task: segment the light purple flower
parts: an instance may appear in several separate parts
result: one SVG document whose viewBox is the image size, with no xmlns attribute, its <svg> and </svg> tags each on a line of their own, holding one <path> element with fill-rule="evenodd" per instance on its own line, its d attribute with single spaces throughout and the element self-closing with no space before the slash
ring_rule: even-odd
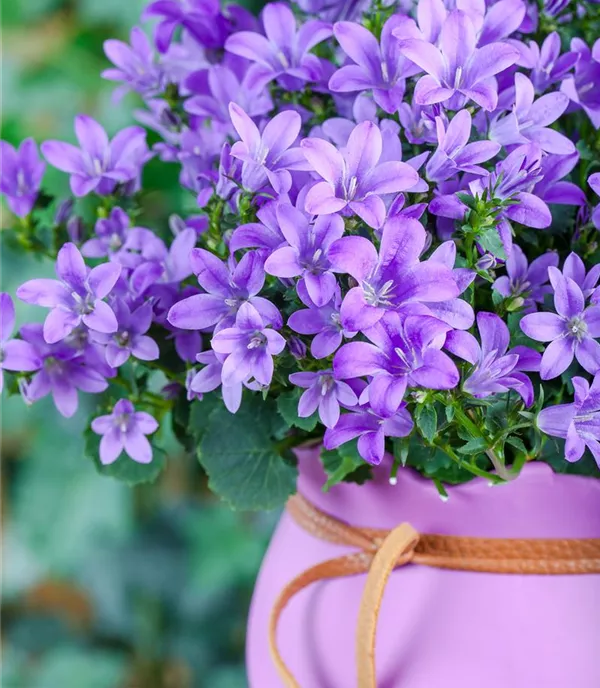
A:
<svg viewBox="0 0 600 688">
<path fill-rule="evenodd" d="M 305 82 L 317 82 L 321 80 L 323 73 L 322 61 L 308 51 L 332 35 L 331 24 L 317 20 L 305 21 L 297 31 L 296 20 L 289 6 L 282 3 L 269 3 L 264 8 L 261 15 L 263 25 L 266 36 L 250 31 L 238 31 L 228 38 L 225 45 L 226 50 L 247 59 L 262 67 L 253 74 L 254 85 L 263 86 L 274 78 L 285 90 L 300 90 Z"/>
<path fill-rule="evenodd" d="M 261 222 L 242 225 L 235 229 L 231 238 L 229 246 L 232 253 L 241 249 L 248 248 L 258 248 L 267 249 L 269 253 L 280 246 L 285 244 L 286 240 L 281 230 L 277 216 L 277 209 L 279 205 L 276 201 L 271 201 L 264 204 L 257 212 L 257 217 Z"/>
<path fill-rule="evenodd" d="M 81 322 L 90 329 L 105 333 L 111 333 L 117 330 L 117 320 L 110 306 L 103 299 L 113 290 L 121 271 L 121 267 L 118 263 L 110 262 L 102 264 L 90 270 L 86 266 L 81 254 L 73 243 L 65 243 L 59 252 L 56 261 L 56 273 L 60 280 L 48 279 L 35 279 L 27 281 L 17 289 L 17 297 L 28 303 L 52 309 L 44 322 L 44 336 L 48 343 L 54 343 L 66 338 Z"/>
<path fill-rule="evenodd" d="M 379 253 L 368 239 L 358 236 L 343 237 L 330 248 L 329 255 L 334 271 L 349 274 L 357 281 L 359 286 L 351 288 L 346 295 L 341 307 L 341 322 L 344 328 L 351 331 L 365 330 L 379 321 L 386 311 L 413 302 L 437 302 L 458 297 L 459 291 L 451 270 L 442 263 L 434 261 L 419 262 L 419 257 L 425 245 L 426 235 L 423 226 L 416 220 L 399 216 L 389 219 L 384 227 Z"/>
<path fill-rule="evenodd" d="M 561 42 L 560 35 L 555 31 L 547 36 L 540 47 L 536 41 L 529 41 L 527 45 L 521 42 L 515 41 L 511 43 L 520 51 L 521 56 L 517 64 L 531 71 L 530 78 L 537 92 L 542 94 L 551 86 L 566 77 L 578 60 L 578 54 L 574 52 L 568 52 L 561 55 Z"/>
<path fill-rule="evenodd" d="M 171 308 L 168 315 L 168 321 L 177 328 L 207 331 L 216 325 L 220 328 L 232 326 L 236 315 L 243 303 L 250 303 L 260 314 L 266 323 L 281 327 L 282 323 L 281 315 L 275 306 L 265 298 L 257 296 L 264 284 L 265 276 L 263 259 L 259 253 L 255 251 L 246 253 L 237 265 L 231 269 L 210 252 L 203 249 L 194 249 L 191 255 L 192 267 L 200 285 L 207 293 L 193 295 L 180 301 Z"/>
<path fill-rule="evenodd" d="M 561 91 L 568 96 L 573 103 L 580 106 L 588 116 L 596 129 L 600 128 L 600 90 L 597 85 L 600 81 L 600 38 L 596 42 L 592 51 L 582 39 L 574 38 L 571 42 L 571 50 L 579 56 L 575 68 L 575 74 L 567 76 L 561 85 Z"/>
<path fill-rule="evenodd" d="M 136 462 L 144 464 L 150 463 L 152 459 L 152 447 L 146 435 L 154 433 L 159 428 L 157 420 L 146 412 L 135 411 L 134 405 L 128 399 L 120 399 L 115 405 L 111 414 L 100 416 L 92 420 L 91 427 L 95 433 L 102 436 L 99 448 L 99 456 L 101 464 L 106 465 L 114 463 L 123 451 Z"/>
<path fill-rule="evenodd" d="M 501 318 L 494 313 L 480 312 L 476 315 L 481 345 L 472 334 L 464 331 L 453 331 L 448 333 L 445 346 L 450 352 L 475 366 L 463 382 L 463 389 L 477 398 L 484 398 L 494 394 L 501 394 L 512 389 L 521 396 L 526 406 L 530 406 L 535 398 L 531 379 L 522 371 L 539 371 L 541 354 L 525 346 L 520 346 L 509 349 L 510 335 L 508 328 Z"/>
<path fill-rule="evenodd" d="M 305 215 L 291 205 L 280 204 L 277 208 L 277 217 L 281 230 L 287 241 L 288 245 L 276 249 L 265 262 L 265 272 L 281 278 L 302 277 L 310 297 L 316 306 L 321 307 L 327 304 L 333 297 L 337 284 L 335 276 L 331 271 L 331 264 L 328 257 L 328 251 L 332 243 L 343 236 L 344 230 L 344 220 L 338 215 L 321 215 L 311 225 Z"/>
<path fill-rule="evenodd" d="M 443 121 L 440 117 L 436 117 L 436 126 L 438 145 L 437 149 L 427 163 L 426 168 L 427 177 L 430 181 L 439 182 L 454 176 L 459 172 L 466 172 L 479 175 L 484 175 L 488 172 L 479 166 L 479 163 L 486 162 L 495 156 L 500 150 L 500 144 L 492 141 L 476 141 L 469 143 L 471 136 L 472 119 L 468 110 L 460 110 L 452 119 L 446 128 Z"/>
<path fill-rule="evenodd" d="M 571 279 L 578 285 L 586 299 L 590 298 L 593 303 L 598 301 L 594 296 L 598 293 L 597 286 L 600 279 L 600 263 L 595 263 L 587 273 L 583 260 L 575 253 L 571 252 L 565 260 L 563 267 L 563 275 Z"/>
<path fill-rule="evenodd" d="M 385 451 L 385 437 L 404 437 L 410 434 L 414 426 L 411 416 L 405 408 L 401 408 L 392 416 L 383 418 L 377 415 L 367 407 L 342 415 L 334 429 L 327 429 L 324 436 L 324 445 L 326 449 L 331 450 L 358 437 L 358 452 L 369 463 L 376 465 L 381 464 Z"/>
<path fill-rule="evenodd" d="M 361 217 L 370 227 L 379 228 L 385 220 L 386 210 L 384 202 L 380 196 L 409 190 L 420 181 L 417 173 L 409 164 L 398 161 L 379 162 L 383 152 L 381 131 L 372 122 L 363 122 L 355 127 L 343 152 L 338 151 L 333 145 L 323 139 L 313 138 L 303 139 L 301 146 L 312 169 L 325 180 L 316 184 L 308 191 L 305 202 L 306 211 L 315 214 L 331 214 L 347 209 Z"/>
<path fill-rule="evenodd" d="M 8 293 L 0 292 L 0 393 L 3 388 L 3 370 L 18 372 L 28 372 L 41 368 L 42 362 L 32 345 L 26 341 L 11 338 L 15 322 L 15 311 L 13 301 Z"/>
<path fill-rule="evenodd" d="M 251 303 L 245 302 L 238 308 L 234 327 L 222 329 L 214 335 L 211 341 L 211 346 L 216 353 L 226 355 L 223 365 L 221 378 L 224 385 L 228 386 L 253 379 L 262 386 L 267 387 L 271 382 L 274 369 L 273 356 L 281 353 L 285 347 L 285 340 L 278 332 L 265 326 L 260 314 Z"/>
<path fill-rule="evenodd" d="M 144 97 L 151 97 L 160 93 L 165 88 L 165 74 L 161 67 L 156 63 L 154 49 L 143 30 L 137 26 L 132 28 L 130 36 L 131 45 L 119 40 L 111 39 L 104 42 L 104 51 L 107 57 L 116 67 L 102 71 L 102 77 L 108 80 L 123 83 L 120 87 L 116 89 L 114 96 L 117 100 L 130 90 L 140 93 Z"/>
<path fill-rule="evenodd" d="M 597 195 L 600 196 L 600 173 L 593 173 L 588 179 L 588 184 Z M 600 203 L 596 205 L 592 212 L 591 219 L 595 227 L 600 230 Z"/>
<path fill-rule="evenodd" d="M 350 379 L 366 376 L 372 377 L 361 398 L 361 404 L 368 400 L 371 408 L 379 415 L 387 417 L 395 413 L 404 399 L 407 387 L 422 387 L 430 389 L 452 389 L 458 385 L 459 373 L 453 361 L 441 350 L 450 327 L 438 319 L 428 316 L 409 316 L 402 320 L 398 313 L 388 312 L 376 325 L 365 331 L 365 336 L 373 343 L 361 342 L 352 342 L 344 345 L 335 355 L 333 367 L 336 379 Z"/>
<path fill-rule="evenodd" d="M 41 324 L 36 323 L 23 326 L 19 331 L 24 340 L 31 345 L 42 362 L 42 367 L 22 389 L 26 403 L 32 403 L 51 393 L 58 412 L 65 417 L 72 417 L 78 408 L 78 390 L 95 394 L 103 391 L 109 386 L 104 376 L 107 371 L 105 362 L 97 360 L 97 350 L 92 347 L 87 347 L 82 350 L 66 340 L 51 345 L 45 341 Z"/>
<path fill-rule="evenodd" d="M 427 105 L 443 102 L 451 109 L 460 109 L 467 100 L 472 100 L 486 110 L 493 111 L 497 103 L 497 88 L 494 75 L 513 65 L 519 57 L 519 53 L 508 44 L 495 42 L 476 49 L 477 39 L 474 25 L 468 15 L 460 10 L 453 10 L 448 15 L 441 30 L 440 39 L 441 50 L 424 40 L 412 38 L 405 39 L 400 32 L 400 52 L 420 67 L 427 74 L 420 78 L 415 87 L 414 98 L 418 105 Z"/>
<path fill-rule="evenodd" d="M 243 161 L 242 176 L 242 184 L 247 190 L 257 191 L 269 181 L 277 193 L 286 193 L 291 185 L 291 176 L 289 171 L 307 169 L 306 161 L 300 148 L 292 147 L 300 132 L 301 120 L 299 113 L 290 110 L 281 112 L 268 122 L 261 134 L 257 126 L 247 114 L 234 103 L 230 103 L 229 110 L 232 122 L 241 139 L 232 146 L 231 155 Z"/>
<path fill-rule="evenodd" d="M 241 404 L 243 387 L 241 382 L 237 382 L 227 385 L 222 385 L 222 375 L 223 361 L 227 357 L 222 355 L 220 357 L 212 350 L 197 354 L 196 360 L 206 367 L 195 373 L 190 382 L 190 390 L 197 394 L 202 394 L 211 392 L 221 386 L 222 398 L 227 409 L 232 413 L 236 413 Z"/>
<path fill-rule="evenodd" d="M 329 356 L 338 349 L 344 337 L 351 338 L 357 333 L 345 330 L 341 324 L 340 310 L 341 302 L 341 295 L 338 287 L 331 301 L 322 307 L 316 306 L 310 298 L 304 284 L 300 283 L 297 287 L 298 296 L 307 308 L 297 310 L 290 315 L 287 325 L 297 333 L 305 335 L 314 335 L 311 344 L 310 350 L 315 359 L 321 359 Z"/>
<path fill-rule="evenodd" d="M 5 195 L 10 210 L 19 217 L 25 217 L 31 212 L 37 199 L 46 166 L 44 162 L 40 160 L 36 143 L 32 138 L 26 138 L 17 149 L 4 141 L 0 141 L 0 158 L 2 162 L 0 176 L 0 193 Z"/>
<path fill-rule="evenodd" d="M 537 257 L 529 264 L 525 255 L 520 247 L 514 243 L 511 254 L 505 264 L 507 274 L 497 278 L 493 284 L 493 289 L 500 293 L 504 298 L 524 298 L 523 308 L 526 313 L 537 310 L 537 304 L 542 304 L 546 295 L 552 293 L 552 289 L 549 284 L 548 267 L 558 267 L 558 254 L 554 252 L 547 252 Z"/>
<path fill-rule="evenodd" d="M 350 92 L 372 90 L 375 102 L 386 112 L 392 114 L 396 112 L 403 99 L 405 88 L 405 79 L 418 71 L 415 65 L 402 56 L 398 48 L 398 41 L 391 33 L 399 27 L 404 27 L 403 31 L 417 38 L 419 32 L 415 29 L 410 30 L 411 23 L 403 15 L 394 15 L 387 20 L 382 29 L 380 44 L 369 30 L 355 22 L 337 22 L 334 27 L 334 35 L 344 51 L 351 59 L 354 64 L 344 66 L 337 70 L 328 82 L 330 90 L 336 92 Z"/>
<path fill-rule="evenodd" d="M 557 120 L 564 113 L 570 101 L 564 94 L 559 92 L 547 93 L 534 101 L 535 91 L 532 83 L 524 74 L 518 73 L 515 76 L 515 102 L 511 113 L 493 120 L 490 126 L 489 135 L 491 139 L 505 146 L 524 144 L 530 142 L 537 143 L 543 151 L 560 155 L 570 155 L 576 151 L 574 144 L 564 135 L 548 126 Z"/>
<path fill-rule="evenodd" d="M 110 142 L 105 131 L 100 124 L 87 115 L 78 115 L 75 119 L 75 132 L 81 148 L 61 141 L 47 141 L 41 144 L 41 151 L 51 165 L 71 175 L 70 181 L 72 193 L 76 196 L 84 196 L 93 191 L 101 195 L 111 194 L 117 185 L 133 181 L 139 177 L 140 171 L 148 156 L 145 130 L 135 126 L 122 129 Z"/>
<path fill-rule="evenodd" d="M 554 155 L 548 154 L 543 157 L 541 164 L 541 173 L 542 177 L 536 184 L 533 191 L 535 196 L 539 197 L 546 203 L 583 206 L 586 202 L 585 194 L 579 186 L 569 181 L 562 179 L 569 174 L 578 163 L 580 157 L 578 152 L 574 151 L 571 155 Z"/>
<path fill-rule="evenodd" d="M 574 389 L 574 403 L 557 405 L 542 409 L 537 418 L 537 424 L 540 430 L 549 435 L 565 439 L 565 459 L 571 463 L 580 460 L 587 446 L 600 468 L 600 375 L 595 375 L 591 388 L 588 381 L 580 377 L 573 377 L 572 382 Z"/>
<path fill-rule="evenodd" d="M 148 361 L 155 360 L 159 357 L 159 348 L 155 341 L 146 334 L 152 324 L 153 312 L 151 304 L 147 302 L 132 311 L 122 299 L 114 299 L 112 306 L 118 322 L 118 329 L 113 335 L 99 334 L 92 335 L 94 340 L 107 346 L 105 350 L 107 363 L 114 368 L 120 367 L 132 356 L 140 360 Z"/>
<path fill-rule="evenodd" d="M 521 329 L 529 338 L 543 342 L 550 342 L 543 354 L 540 370 L 541 377 L 545 380 L 554 378 L 562 374 L 569 366 L 575 357 L 587 372 L 594 374 L 600 370 L 600 345 L 595 338 L 600 337 L 600 305 L 585 306 L 585 299 L 580 287 L 572 278 L 565 276 L 556 268 L 550 267 L 548 271 L 551 283 L 554 290 L 554 305 L 557 313 L 546 312 L 527 314 L 520 322 Z"/>
<path fill-rule="evenodd" d="M 300 398 L 298 408 L 298 416 L 302 418 L 311 416 L 318 408 L 321 421 L 328 428 L 335 427 L 340 417 L 340 404 L 347 408 L 358 404 L 358 398 L 350 386 L 346 383 L 335 379 L 332 370 L 325 370 L 317 372 L 303 372 L 293 373 L 289 378 L 292 383 L 306 390 Z"/>
</svg>

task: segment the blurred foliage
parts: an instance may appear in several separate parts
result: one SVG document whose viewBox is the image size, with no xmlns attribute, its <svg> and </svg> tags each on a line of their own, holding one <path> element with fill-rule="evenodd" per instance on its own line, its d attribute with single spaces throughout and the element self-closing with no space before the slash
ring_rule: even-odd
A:
<svg viewBox="0 0 600 688">
<path fill-rule="evenodd" d="M 208 492 L 207 480 L 194 456 L 184 454 L 170 435 L 161 438 L 168 455 L 168 467 L 157 484 L 131 487 L 98 475 L 84 451 L 85 398 L 80 394 L 81 408 L 74 419 L 62 419 L 47 398 L 28 409 L 18 397 L 2 398 L 3 612 L 2 616 L 3 654 L 1 685 L 7 688 L 243 688 L 246 684 L 243 662 L 245 623 L 254 580 L 277 514 L 235 514 Z M 112 86 L 98 76 L 107 64 L 101 48 L 106 37 L 126 38 L 139 17 L 143 0 L 10 0 L 2 4 L 3 53 L 2 58 L 3 104 L 2 138 L 17 144 L 23 137 L 73 139 L 72 121 L 75 114 L 85 111 L 103 122 L 110 133 L 130 122 L 136 96 L 116 107 L 111 99 Z M 17 284 L 33 276 L 50 276 L 53 267 L 15 254 L 2 242 L 2 290 L 14 293 Z M 154 226 L 167 218 L 172 198 L 179 195 L 176 169 L 166 191 L 151 194 L 146 211 Z M 49 169 L 46 179 L 53 193 L 66 193 L 67 177 Z M 17 324 L 42 318 L 39 310 L 17 303 Z M 11 224 L 5 213 L 1 226 Z"/>
</svg>

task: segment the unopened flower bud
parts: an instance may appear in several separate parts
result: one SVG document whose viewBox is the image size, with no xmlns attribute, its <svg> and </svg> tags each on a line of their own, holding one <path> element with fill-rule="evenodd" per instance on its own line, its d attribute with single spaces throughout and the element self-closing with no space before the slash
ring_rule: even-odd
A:
<svg viewBox="0 0 600 688">
<path fill-rule="evenodd" d="M 82 242 L 84 233 L 84 227 L 83 222 L 81 217 L 77 216 L 72 216 L 68 221 L 66 226 L 67 232 L 72 242 L 76 244 L 80 244 Z"/>
<path fill-rule="evenodd" d="M 525 302 L 523 297 L 519 296 L 512 299 L 508 302 L 507 307 L 507 311 L 512 312 L 518 310 L 523 307 Z"/>
<path fill-rule="evenodd" d="M 288 345 L 290 353 L 298 360 L 300 360 L 306 357 L 307 350 L 306 346 L 299 338 L 295 336 L 291 336 L 288 341 Z"/>
<path fill-rule="evenodd" d="M 57 226 L 65 223 L 70 218 L 74 203 L 74 199 L 67 199 L 62 201 L 57 208 L 55 215 L 54 222 Z"/>
<path fill-rule="evenodd" d="M 485 271 L 495 268 L 497 264 L 497 260 L 492 254 L 486 253 L 477 261 L 475 266 L 478 270 Z"/>
</svg>

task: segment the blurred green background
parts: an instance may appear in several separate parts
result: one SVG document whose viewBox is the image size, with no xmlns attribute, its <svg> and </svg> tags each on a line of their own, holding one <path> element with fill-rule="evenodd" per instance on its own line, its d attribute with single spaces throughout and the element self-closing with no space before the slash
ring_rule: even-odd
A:
<svg viewBox="0 0 600 688">
<path fill-rule="evenodd" d="M 84 456 L 82 433 L 88 409 L 83 394 L 78 414 L 70 420 L 62 419 L 48 398 L 27 409 L 19 397 L 2 398 L 2 486 L 3 540 L 2 687 L 10 688 L 243 688 L 246 684 L 243 662 L 245 623 L 254 580 L 277 514 L 235 514 L 211 496 L 195 458 L 185 455 L 168 435 L 161 443 L 170 450 L 168 467 L 157 484 L 132 488 L 100 476 Z M 98 75 L 107 65 L 101 46 L 108 36 L 126 39 L 144 4 L 141 0 L 7 0 L 2 3 L 2 138 L 14 144 L 31 134 L 38 142 L 46 138 L 73 140 L 72 123 L 75 114 L 85 111 L 100 120 L 110 133 L 131 122 L 131 110 L 140 105 L 132 95 L 116 107 L 111 100 L 112 86 Z M 18 284 L 34 276 L 50 276 L 53 266 L 13 253 L 2 240 L 2 290 L 13 293 Z M 158 219 L 168 215 L 171 198 L 179 196 L 175 173 L 169 176 L 171 186 L 155 199 Z M 17 303 L 17 325 L 44 317 L 40 309 Z M 50 172 L 46 183 L 59 194 L 66 191 L 67 176 Z M 3 240 L 10 229 L 11 218 L 4 210 L 2 218 Z"/>
</svg>

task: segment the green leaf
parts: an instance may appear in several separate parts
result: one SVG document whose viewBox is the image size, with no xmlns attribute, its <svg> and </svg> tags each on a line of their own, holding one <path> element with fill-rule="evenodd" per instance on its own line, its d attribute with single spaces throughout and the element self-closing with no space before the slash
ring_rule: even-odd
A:
<svg viewBox="0 0 600 688">
<path fill-rule="evenodd" d="M 527 455 L 528 451 L 526 447 L 521 439 L 515 436 L 511 436 L 506 438 L 506 443 L 515 448 L 517 451 Z"/>
<path fill-rule="evenodd" d="M 314 430 L 318 421 L 318 416 L 317 411 L 309 417 L 302 418 L 298 416 L 298 404 L 302 391 L 298 389 L 282 393 L 277 400 L 277 409 L 289 427 L 294 426 L 308 432 Z"/>
<path fill-rule="evenodd" d="M 466 444 L 456 450 L 458 453 L 468 455 L 475 455 L 483 453 L 487 448 L 487 443 L 483 438 L 479 437 L 470 439 Z"/>
<path fill-rule="evenodd" d="M 422 434 L 429 443 L 432 443 L 436 435 L 437 429 L 437 414 L 433 405 L 429 406 L 423 406 L 417 416 L 416 421 L 418 427 Z"/>
<path fill-rule="evenodd" d="M 450 422 L 453 420 L 455 414 L 455 410 L 453 406 L 446 406 L 445 409 L 445 413 L 447 421 Z"/>
<path fill-rule="evenodd" d="M 198 448 L 198 458 L 208 475 L 210 488 L 235 509 L 247 510 L 272 509 L 283 505 L 289 495 L 295 491 L 297 468 L 283 459 L 275 441 L 281 427 L 275 404 L 272 400 L 263 401 L 253 394 L 245 399 L 240 409 L 234 417 L 223 405 L 213 409 L 209 417 Z"/>
<path fill-rule="evenodd" d="M 506 254 L 499 234 L 497 228 L 489 228 L 484 231 L 478 236 L 477 240 L 483 249 L 498 258 L 505 260 L 506 258 Z"/>
<path fill-rule="evenodd" d="M 321 459 L 324 469 L 328 476 L 328 480 L 323 487 L 323 491 L 327 491 L 334 485 L 344 481 L 362 484 L 371 478 L 371 468 L 358 453 L 357 442 L 349 442 L 333 450 L 328 450 L 322 449 L 321 454 Z"/>
<path fill-rule="evenodd" d="M 114 463 L 107 465 L 101 464 L 99 456 L 99 446 L 101 438 L 89 428 L 84 432 L 85 442 L 84 452 L 87 457 L 92 459 L 97 470 L 102 475 L 112 477 L 131 486 L 143 483 L 154 482 L 166 465 L 166 456 L 164 450 L 152 444 L 153 456 L 152 461 L 148 464 L 142 464 L 133 460 L 123 451 Z"/>
</svg>

